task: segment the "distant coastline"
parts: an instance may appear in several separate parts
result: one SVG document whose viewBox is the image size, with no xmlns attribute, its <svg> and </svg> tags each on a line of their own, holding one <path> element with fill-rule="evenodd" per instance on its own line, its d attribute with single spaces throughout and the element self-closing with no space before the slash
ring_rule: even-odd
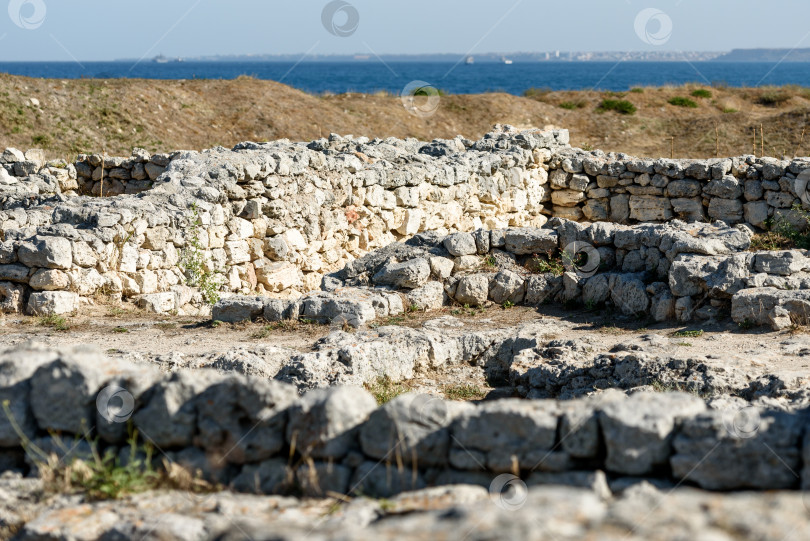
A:
<svg viewBox="0 0 810 541">
<path fill-rule="evenodd" d="M 659 50 L 637 51 L 584 51 L 496 52 L 475 54 L 463 53 L 419 54 L 382 54 L 378 56 L 366 53 L 342 55 L 294 54 L 263 54 L 217 55 L 186 57 L 165 57 L 161 54 L 150 61 L 224 62 L 238 62 L 243 63 L 256 62 L 273 63 L 308 62 L 361 63 L 382 61 L 396 63 L 473 63 L 467 61 L 471 57 L 475 63 L 503 63 L 506 57 L 514 63 L 556 62 L 617 62 L 621 61 L 640 62 L 782 62 L 803 63 L 810 62 L 810 48 L 798 49 L 761 49 L 734 49 L 728 52 L 706 51 L 663 51 Z M 143 59 L 117 59 L 116 62 L 143 62 Z"/>
</svg>

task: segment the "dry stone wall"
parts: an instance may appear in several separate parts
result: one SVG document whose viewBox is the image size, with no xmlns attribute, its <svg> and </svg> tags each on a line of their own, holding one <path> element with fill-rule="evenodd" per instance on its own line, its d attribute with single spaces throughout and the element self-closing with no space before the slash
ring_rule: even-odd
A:
<svg viewBox="0 0 810 541">
<path fill-rule="evenodd" d="M 74 165 L 45 161 L 42 151 L 5 150 L 0 171 L 0 305 L 5 312 L 69 313 L 100 291 L 134 299 L 150 310 L 200 314 L 208 310 L 198 287 L 202 276 L 207 299 L 212 291 L 292 298 L 320 287 L 324 276 L 341 269 L 371 251 L 425 232 L 446 233 L 543 226 L 551 216 L 579 221 L 653 222 L 679 218 L 685 222 L 722 220 L 730 224 L 747 222 L 757 228 L 778 219 L 798 220 L 791 207 L 805 203 L 810 163 L 803 159 L 784 161 L 750 156 L 711 160 L 650 160 L 569 148 L 567 131 L 517 131 L 503 125 L 477 142 L 458 137 L 430 142 L 333 136 L 309 143 L 275 142 L 151 156 L 137 149 L 129 159 L 82 155 Z"/>
<path fill-rule="evenodd" d="M 212 370 L 161 374 L 153 367 L 111 361 L 100 354 L 83 350 L 54 350 L 29 347 L 0 352 L 0 397 L 8 411 L 0 419 L 0 471 L 35 467 L 37 453 L 54 453 L 66 461 L 89 456 L 89 440 L 98 437 L 99 451 L 129 456 L 127 425 L 129 421 L 159 454 L 155 461 L 167 460 L 202 473 L 205 478 L 244 492 L 273 493 L 296 491 L 319 496 L 329 492 L 386 496 L 427 486 L 462 483 L 489 485 L 498 474 L 518 474 L 528 483 L 605 484 L 605 472 L 612 477 L 639 476 L 671 482 L 687 482 L 711 490 L 752 489 L 793 489 L 808 486 L 808 418 L 804 410 L 782 411 L 761 406 L 721 400 L 708 403 L 693 394 L 607 391 L 588 398 L 567 401 L 506 399 L 475 404 L 449 401 L 428 395 L 404 394 L 378 408 L 372 396 L 360 387 L 339 387 L 313 390 L 299 397 L 295 387 L 265 378 L 218 374 Z"/>
</svg>

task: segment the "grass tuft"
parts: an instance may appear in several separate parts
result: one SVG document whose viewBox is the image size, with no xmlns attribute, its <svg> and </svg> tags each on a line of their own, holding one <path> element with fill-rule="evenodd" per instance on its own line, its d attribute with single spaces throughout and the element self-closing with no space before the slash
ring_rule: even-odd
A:
<svg viewBox="0 0 810 541">
<path fill-rule="evenodd" d="M 486 396 L 486 391 L 472 384 L 456 384 L 443 387 L 442 391 L 445 397 L 450 400 L 465 401 L 483 400 Z"/>
<path fill-rule="evenodd" d="M 698 104 L 695 101 L 685 97 L 676 96 L 668 100 L 668 103 L 674 106 L 692 108 L 697 108 Z"/>
<path fill-rule="evenodd" d="M 400 383 L 393 382 L 387 375 L 379 378 L 373 383 L 366 384 L 366 389 L 372 394 L 379 405 L 382 405 L 405 393 L 409 390 L 406 386 Z"/>
<path fill-rule="evenodd" d="M 65 331 L 69 330 L 70 326 L 69 321 L 63 316 L 54 314 L 50 314 L 39 318 L 38 323 L 41 326 L 49 327 L 57 331 Z"/>
</svg>

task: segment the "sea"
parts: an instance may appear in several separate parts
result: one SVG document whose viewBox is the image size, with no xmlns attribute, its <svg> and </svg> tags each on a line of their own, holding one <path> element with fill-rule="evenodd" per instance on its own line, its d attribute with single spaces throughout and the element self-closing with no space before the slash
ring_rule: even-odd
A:
<svg viewBox="0 0 810 541">
<path fill-rule="evenodd" d="M 230 62 L 172 61 L 161 63 L 150 60 L 140 61 L 88 62 L 0 62 L 0 72 L 39 78 L 73 79 L 82 78 L 132 78 L 177 80 L 200 79 L 233 79 L 242 75 L 280 82 L 313 94 L 358 92 L 371 93 L 382 91 L 399 94 L 416 80 L 420 86 L 431 86 L 449 94 L 474 94 L 488 92 L 504 92 L 520 96 L 529 89 L 625 91 L 637 86 L 679 85 L 689 83 L 718 86 L 743 87 L 794 85 L 810 86 L 810 63 L 730 63 L 710 61 L 700 62 L 583 62 L 490 63 L 388 62 L 371 60 L 363 62 Z"/>
</svg>

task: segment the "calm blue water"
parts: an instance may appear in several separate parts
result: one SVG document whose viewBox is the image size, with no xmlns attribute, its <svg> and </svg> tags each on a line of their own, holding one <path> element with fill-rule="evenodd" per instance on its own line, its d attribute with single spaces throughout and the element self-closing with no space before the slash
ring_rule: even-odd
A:
<svg viewBox="0 0 810 541">
<path fill-rule="evenodd" d="M 186 62 L 161 64 L 146 61 L 134 66 L 132 62 L 86 62 L 82 65 L 72 62 L 0 62 L 0 72 L 33 77 L 66 78 L 232 79 L 243 74 L 278 81 L 312 93 L 372 92 L 382 90 L 398 93 L 411 81 L 420 80 L 453 94 L 501 91 L 519 95 L 531 87 L 565 90 L 597 89 L 621 91 L 637 86 L 692 83 L 721 83 L 731 86 L 744 86 L 796 84 L 810 87 L 810 63 L 784 63 L 777 66 L 771 63 L 673 62 L 633 62 L 613 63 L 591 62 L 569 63 L 517 63 L 510 65 L 495 63 L 461 64 L 453 68 L 453 64 L 410 62 L 406 63 L 356 62 L 351 63 L 303 62 L 299 64 L 262 62 Z"/>
</svg>

